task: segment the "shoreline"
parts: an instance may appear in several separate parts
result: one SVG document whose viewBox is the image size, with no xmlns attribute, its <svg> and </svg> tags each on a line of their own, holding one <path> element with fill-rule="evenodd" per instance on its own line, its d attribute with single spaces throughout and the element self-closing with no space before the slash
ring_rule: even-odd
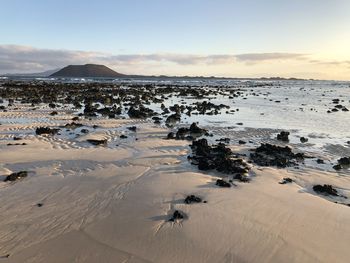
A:
<svg viewBox="0 0 350 263">
<path fill-rule="evenodd" d="M 311 190 L 314 185 L 332 184 L 340 194 L 350 198 L 350 179 L 335 172 L 322 171 L 306 167 L 294 168 L 263 167 L 249 162 L 251 182 L 247 183 L 237 181 L 229 188 L 222 188 L 216 185 L 216 179 L 230 180 L 231 176 L 215 171 L 201 171 L 186 158 L 192 154 L 189 140 L 165 139 L 172 130 L 142 119 L 120 119 L 94 118 L 75 121 L 85 126 L 66 131 L 65 123 L 71 123 L 75 115 L 61 110 L 44 108 L 29 112 L 41 121 L 37 123 L 3 123 L 0 127 L 1 142 L 0 171 L 2 179 L 13 172 L 28 171 L 28 177 L 12 182 L 0 182 L 0 197 L 3 203 L 0 209 L 0 261 L 7 262 L 219 262 L 325 262 L 333 261 L 346 262 L 350 256 L 348 245 L 350 238 L 350 207 L 335 202 L 350 202 L 341 196 L 335 197 L 321 195 Z M 15 103 L 16 110 L 0 113 L 0 119 L 8 116 L 25 118 L 28 112 L 27 106 Z M 227 145 L 234 153 L 248 153 L 256 144 L 240 145 L 235 141 Z M 35 129 L 40 126 L 60 128 L 59 135 L 35 135 Z M 198 196 L 207 202 L 187 204 L 183 201 L 189 194 Z M 208 132 L 215 134 L 207 138 L 212 145 L 217 137 L 222 137 L 229 131 L 223 130 L 218 135 L 214 129 Z M 107 146 L 98 146 L 85 142 L 89 139 L 106 140 Z M 168 221 L 176 210 L 185 215 L 182 220 Z M 285 178 L 291 178 L 294 182 L 287 184 L 279 184 Z M 59 113 L 54 116 L 47 116 L 54 110 Z M 27 145 L 6 145 L 19 142 Z M 86 134 L 81 132 L 82 128 L 90 130 Z M 136 132 L 128 128 L 136 126 Z M 22 140 L 13 140 L 18 135 Z"/>
</svg>

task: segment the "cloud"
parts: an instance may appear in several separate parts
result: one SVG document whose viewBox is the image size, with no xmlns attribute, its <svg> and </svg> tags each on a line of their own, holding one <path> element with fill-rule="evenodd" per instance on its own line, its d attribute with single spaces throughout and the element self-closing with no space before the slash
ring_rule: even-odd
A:
<svg viewBox="0 0 350 263">
<path fill-rule="evenodd" d="M 342 60 L 338 61 L 334 60 L 330 61 L 311 60 L 310 61 L 311 63 L 320 64 L 318 65 L 334 66 L 350 66 L 350 60 Z"/>
<path fill-rule="evenodd" d="M 299 59 L 306 59 L 307 55 L 308 54 L 290 53 L 248 53 L 246 54 L 240 54 L 235 56 L 238 60 L 248 62 L 255 62 L 273 60 L 280 60 Z"/>
<path fill-rule="evenodd" d="M 107 53 L 69 50 L 63 50 L 41 49 L 27 46 L 11 45 L 0 45 L 0 73 L 17 73 L 35 72 L 58 68 L 71 64 L 84 64 L 89 63 L 104 64 L 117 70 L 120 68 L 131 72 L 134 66 L 156 66 L 161 67 L 164 65 L 193 66 L 200 65 L 211 66 L 224 65 L 231 65 L 241 63 L 248 65 L 271 61 L 296 59 L 294 60 L 306 59 L 307 54 L 285 53 L 264 53 L 228 54 L 201 55 L 191 54 L 160 53 L 148 54 L 124 54 L 116 55 Z"/>
</svg>

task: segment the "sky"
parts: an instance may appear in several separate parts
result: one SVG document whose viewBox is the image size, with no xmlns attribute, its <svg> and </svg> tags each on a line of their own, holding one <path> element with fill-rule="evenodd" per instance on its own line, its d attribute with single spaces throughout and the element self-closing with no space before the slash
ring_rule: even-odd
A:
<svg viewBox="0 0 350 263">
<path fill-rule="evenodd" d="M 230 77 L 270 77 L 274 76 L 327 79 L 350 80 L 350 0 L 175 0 L 97 0 L 0 0 L 0 74 L 37 72 L 64 67 L 69 64 L 84 64 L 89 63 L 104 64 L 119 72 L 127 74 L 160 75 L 219 76 Z"/>
</svg>

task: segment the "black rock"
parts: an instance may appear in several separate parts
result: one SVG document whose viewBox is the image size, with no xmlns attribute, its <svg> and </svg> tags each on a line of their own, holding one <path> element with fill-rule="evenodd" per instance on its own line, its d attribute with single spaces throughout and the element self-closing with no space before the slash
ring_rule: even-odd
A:
<svg viewBox="0 0 350 263">
<path fill-rule="evenodd" d="M 239 140 L 238 143 L 242 145 L 242 144 L 246 144 L 246 142 L 242 140 Z"/>
<path fill-rule="evenodd" d="M 338 160 L 338 164 L 343 165 L 350 165 L 350 157 L 343 157 Z"/>
<path fill-rule="evenodd" d="M 226 143 L 228 144 L 230 142 L 230 138 L 219 138 L 221 139 L 217 139 L 216 141 Z"/>
<path fill-rule="evenodd" d="M 324 164 L 324 160 L 320 159 L 318 159 L 315 161 L 319 164 Z"/>
<path fill-rule="evenodd" d="M 129 137 L 123 134 L 121 135 L 120 136 L 121 139 L 125 139 Z"/>
<path fill-rule="evenodd" d="M 127 129 L 131 131 L 136 132 L 137 128 L 136 126 L 130 126 L 132 127 L 127 127 Z"/>
<path fill-rule="evenodd" d="M 206 133 L 207 131 L 204 129 L 198 127 L 196 123 L 192 123 L 189 129 L 191 133 L 202 134 Z"/>
<path fill-rule="evenodd" d="M 199 170 L 210 170 L 215 169 L 220 172 L 227 174 L 234 174 L 238 180 L 247 181 L 245 175 L 249 169 L 247 164 L 241 159 L 237 159 L 235 155 L 232 152 L 230 148 L 226 147 L 226 145 L 222 143 L 215 145 L 209 146 L 207 139 L 201 138 L 203 139 L 195 140 L 193 141 L 191 147 L 193 154 L 193 156 L 189 158 L 192 160 L 192 164 L 197 165 Z"/>
<path fill-rule="evenodd" d="M 194 195 L 190 195 L 186 197 L 184 201 L 186 204 L 197 203 L 203 202 L 202 201 L 202 199 L 201 198 Z"/>
<path fill-rule="evenodd" d="M 313 190 L 318 193 L 320 193 L 326 195 L 338 196 L 338 192 L 337 191 L 332 185 L 328 185 L 324 184 L 323 186 L 321 185 L 317 185 L 313 186 Z"/>
<path fill-rule="evenodd" d="M 217 179 L 216 184 L 218 186 L 223 187 L 227 187 L 227 188 L 231 187 L 231 184 L 221 179 Z"/>
<path fill-rule="evenodd" d="M 294 154 L 289 146 L 284 147 L 268 144 L 260 144 L 262 145 L 255 149 L 255 153 L 251 153 L 250 156 L 253 162 L 261 166 L 276 166 L 282 168 L 293 165 L 297 165 L 296 161 L 304 160 L 304 155 L 301 153 Z"/>
<path fill-rule="evenodd" d="M 308 138 L 302 137 L 301 136 L 300 141 L 302 143 L 304 143 L 308 142 Z"/>
<path fill-rule="evenodd" d="M 333 167 L 334 170 L 338 170 L 337 171 L 342 169 L 342 166 L 339 164 L 335 165 Z"/>
<path fill-rule="evenodd" d="M 74 122 L 70 123 L 67 123 L 64 127 L 68 129 L 75 129 L 83 126 L 83 124 L 79 123 Z"/>
<path fill-rule="evenodd" d="M 280 141 L 288 142 L 289 140 L 288 135 L 289 137 L 290 133 L 285 131 L 281 131 L 283 132 L 279 132 L 281 133 L 277 135 L 277 140 L 282 140 Z"/>
<path fill-rule="evenodd" d="M 139 118 L 144 119 L 150 117 L 151 117 L 155 114 L 153 110 L 145 107 L 141 105 L 138 109 L 132 106 L 128 111 L 128 114 L 130 118 Z"/>
<path fill-rule="evenodd" d="M 177 210 L 175 210 L 172 216 L 169 220 L 170 221 L 175 222 L 173 221 L 179 220 L 184 218 L 184 215 L 180 212 Z"/>
<path fill-rule="evenodd" d="M 54 129 L 54 128 L 52 129 L 48 127 L 38 127 L 35 132 L 36 132 L 37 135 L 47 134 L 52 135 L 56 134 L 59 130 L 60 129 Z"/>
<path fill-rule="evenodd" d="M 107 139 L 98 140 L 96 139 L 88 139 L 87 141 L 92 144 L 97 146 L 98 145 L 106 145 L 107 143 Z"/>
<path fill-rule="evenodd" d="M 166 124 L 170 125 L 174 123 L 179 122 L 181 119 L 181 115 L 178 113 L 174 113 L 176 114 L 173 114 L 167 117 L 166 122 Z"/>
<path fill-rule="evenodd" d="M 168 139 L 175 139 L 175 134 L 173 132 L 169 132 L 171 133 L 168 133 L 167 138 Z"/>
<path fill-rule="evenodd" d="M 27 171 L 19 171 L 21 172 L 13 173 L 11 174 L 6 177 L 4 181 L 6 182 L 7 181 L 15 181 L 19 179 L 21 179 L 27 177 L 28 174 Z"/>
<path fill-rule="evenodd" d="M 284 184 L 291 183 L 294 181 L 290 178 L 282 178 L 284 179 L 280 182 L 278 183 L 280 184 Z"/>
</svg>

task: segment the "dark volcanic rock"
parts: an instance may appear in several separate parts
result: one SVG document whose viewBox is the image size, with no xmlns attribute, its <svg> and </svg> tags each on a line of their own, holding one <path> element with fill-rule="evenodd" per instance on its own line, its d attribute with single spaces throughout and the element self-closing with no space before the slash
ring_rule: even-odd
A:
<svg viewBox="0 0 350 263">
<path fill-rule="evenodd" d="M 194 195 L 190 195 L 186 197 L 184 201 L 186 204 L 197 203 L 203 202 L 202 201 L 202 199 L 201 198 Z"/>
<path fill-rule="evenodd" d="M 216 184 L 217 186 L 229 188 L 231 187 L 231 184 L 221 179 L 217 179 Z"/>
<path fill-rule="evenodd" d="M 327 195 L 338 196 L 338 192 L 337 191 L 332 185 L 328 185 L 324 184 L 323 186 L 321 185 L 317 185 L 313 186 L 313 190 L 318 193 L 320 193 L 324 195 Z"/>
<path fill-rule="evenodd" d="M 4 181 L 6 182 L 7 181 L 15 181 L 19 179 L 27 177 L 28 174 L 27 171 L 19 171 L 21 172 L 13 173 L 11 174 L 6 177 Z"/>
<path fill-rule="evenodd" d="M 304 158 L 303 154 L 300 153 L 294 154 L 289 146 L 283 147 L 278 146 L 269 144 L 260 144 L 262 145 L 255 149 L 255 153 L 251 153 L 250 156 L 253 162 L 261 166 L 275 166 L 283 168 L 292 165 L 296 165 L 296 161 L 303 160 Z"/>
<path fill-rule="evenodd" d="M 180 127 L 176 133 L 176 139 L 183 139 L 181 140 L 185 139 L 186 135 L 189 134 L 190 130 L 188 128 L 182 127 L 181 128 Z"/>
<path fill-rule="evenodd" d="M 169 134 L 168 132 L 167 139 L 175 139 L 176 138 L 174 133 L 173 132 L 170 132 Z"/>
<path fill-rule="evenodd" d="M 300 140 L 301 143 L 305 143 L 308 142 L 308 139 L 304 137 L 301 137 Z"/>
<path fill-rule="evenodd" d="M 219 138 L 221 139 L 217 139 L 216 141 L 226 143 L 226 144 L 230 143 L 230 138 Z"/>
<path fill-rule="evenodd" d="M 60 129 L 54 129 L 54 128 L 52 129 L 48 127 L 38 127 L 35 132 L 36 132 L 37 135 L 48 134 L 52 135 L 56 134 L 59 130 Z"/>
<path fill-rule="evenodd" d="M 343 157 L 338 160 L 338 164 L 343 165 L 350 165 L 350 157 Z"/>
<path fill-rule="evenodd" d="M 191 133 L 202 134 L 204 134 L 208 131 L 204 129 L 198 127 L 196 123 L 192 123 L 189 130 L 190 130 Z"/>
<path fill-rule="evenodd" d="M 334 170 L 338 170 L 337 171 L 342 169 L 342 166 L 339 164 L 335 165 L 333 167 Z"/>
<path fill-rule="evenodd" d="M 92 144 L 97 146 L 98 145 L 106 145 L 107 143 L 107 139 L 98 140 L 96 139 L 89 139 L 86 141 Z"/>
<path fill-rule="evenodd" d="M 181 119 L 181 114 L 177 113 L 173 114 L 167 117 L 166 122 L 165 120 L 166 124 L 170 125 L 180 121 Z"/>
<path fill-rule="evenodd" d="M 180 212 L 181 211 L 175 210 L 172 216 L 169 220 L 169 221 L 174 222 L 177 220 L 184 219 L 184 215 Z"/>
<path fill-rule="evenodd" d="M 193 155 L 188 158 L 192 160 L 192 164 L 197 165 L 199 170 L 210 170 L 215 169 L 220 172 L 227 174 L 234 174 L 233 178 L 244 182 L 248 179 L 246 175 L 249 170 L 248 165 L 241 159 L 235 158 L 230 148 L 226 147 L 226 145 L 222 143 L 215 145 L 209 146 L 207 141 L 205 138 L 193 141 L 191 147 Z"/>
<path fill-rule="evenodd" d="M 287 177 L 288 178 L 282 178 L 284 179 L 280 182 L 278 183 L 280 184 L 284 184 L 291 183 L 294 181 L 292 179 Z"/>
<path fill-rule="evenodd" d="M 279 132 L 281 133 L 277 135 L 277 140 L 282 140 L 280 141 L 288 142 L 289 140 L 288 135 L 289 137 L 290 133 L 285 131 L 281 131 L 283 132 Z"/>
<path fill-rule="evenodd" d="M 137 128 L 136 126 L 130 126 L 132 127 L 127 127 L 127 129 L 131 131 L 136 132 Z"/>
<path fill-rule="evenodd" d="M 68 129 L 75 129 L 83 126 L 83 124 L 79 123 L 74 122 L 70 123 L 67 123 L 64 127 Z"/>
<path fill-rule="evenodd" d="M 140 106 L 138 109 L 132 106 L 129 110 L 128 113 L 129 117 L 132 118 L 139 118 L 144 119 L 150 117 L 151 117 L 156 113 L 151 109 L 147 108 L 143 106 Z"/>
</svg>

